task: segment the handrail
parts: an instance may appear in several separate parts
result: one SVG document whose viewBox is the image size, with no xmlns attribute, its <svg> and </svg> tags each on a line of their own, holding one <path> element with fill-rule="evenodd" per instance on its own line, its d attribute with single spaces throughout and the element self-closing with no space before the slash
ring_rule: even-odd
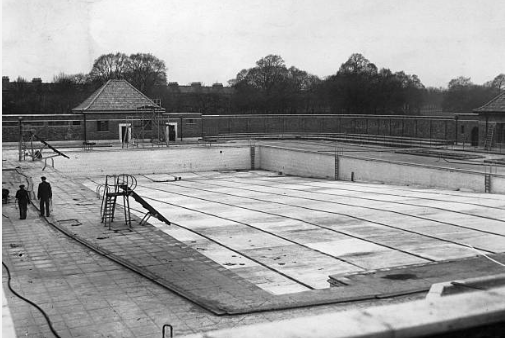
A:
<svg viewBox="0 0 505 338">
<path fill-rule="evenodd" d="M 165 334 L 166 330 L 165 330 L 168 326 L 170 329 L 170 338 L 173 338 L 173 326 L 169 324 L 164 324 L 162 328 L 162 337 L 165 338 Z"/>
</svg>

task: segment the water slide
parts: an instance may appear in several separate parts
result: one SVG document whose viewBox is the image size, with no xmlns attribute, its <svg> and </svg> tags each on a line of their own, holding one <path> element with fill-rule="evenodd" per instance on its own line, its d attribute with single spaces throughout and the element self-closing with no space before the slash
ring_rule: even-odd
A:
<svg viewBox="0 0 505 338">
<path fill-rule="evenodd" d="M 148 214 L 153 217 L 154 217 L 168 225 L 172 224 L 168 220 L 152 206 L 143 198 L 137 194 L 137 193 L 132 190 L 127 188 L 123 188 L 128 194 L 130 196 L 134 198 L 138 203 L 142 205 L 142 207 L 148 210 Z"/>
<path fill-rule="evenodd" d="M 49 144 L 43 139 L 39 137 L 35 134 L 32 133 L 32 134 L 35 138 L 46 146 L 59 155 L 64 157 L 68 159 L 69 157 L 58 150 Z"/>
</svg>

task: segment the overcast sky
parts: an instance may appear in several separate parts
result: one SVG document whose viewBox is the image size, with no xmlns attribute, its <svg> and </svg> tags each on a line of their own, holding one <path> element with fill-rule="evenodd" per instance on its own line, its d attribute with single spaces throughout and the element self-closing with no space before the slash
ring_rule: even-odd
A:
<svg viewBox="0 0 505 338">
<path fill-rule="evenodd" d="M 15 80 L 19 75 L 30 81 L 33 77 L 41 77 L 44 82 L 49 82 L 59 73 L 73 74 L 90 72 L 95 59 L 110 52 L 137 53 L 151 53 L 165 62 L 168 70 L 168 81 L 183 84 L 198 81 L 208 85 L 218 82 L 225 84 L 242 69 L 253 67 L 256 61 L 269 54 L 281 55 L 288 67 L 293 66 L 323 78 L 335 73 L 351 54 L 360 53 L 379 67 L 418 75 L 425 86 L 445 87 L 450 80 L 459 76 L 471 77 L 474 83 L 481 84 L 505 72 L 505 0 L 226 0 L 2 0 L 2 74 Z"/>
</svg>

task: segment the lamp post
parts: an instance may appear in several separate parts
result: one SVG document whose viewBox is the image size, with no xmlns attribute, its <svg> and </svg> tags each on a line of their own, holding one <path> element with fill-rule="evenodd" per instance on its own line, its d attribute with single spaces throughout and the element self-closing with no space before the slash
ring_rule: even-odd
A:
<svg viewBox="0 0 505 338">
<path fill-rule="evenodd" d="M 19 118 L 18 116 L 19 128 L 19 161 L 22 161 L 22 147 L 23 139 L 22 132 L 23 134 L 22 126 L 22 122 L 23 118 L 20 116 Z"/>
</svg>

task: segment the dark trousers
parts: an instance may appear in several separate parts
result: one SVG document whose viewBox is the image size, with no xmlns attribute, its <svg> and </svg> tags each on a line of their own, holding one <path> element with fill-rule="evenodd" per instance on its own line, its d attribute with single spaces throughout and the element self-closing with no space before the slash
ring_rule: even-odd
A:
<svg viewBox="0 0 505 338">
<path fill-rule="evenodd" d="M 40 210 L 41 216 L 44 216 L 44 210 L 46 216 L 50 216 L 49 205 L 50 198 L 41 198 L 40 201 Z"/>
<path fill-rule="evenodd" d="M 20 219 L 26 219 L 27 215 L 27 207 L 28 203 L 23 201 L 19 201 L 18 203 L 20 214 Z"/>
</svg>

